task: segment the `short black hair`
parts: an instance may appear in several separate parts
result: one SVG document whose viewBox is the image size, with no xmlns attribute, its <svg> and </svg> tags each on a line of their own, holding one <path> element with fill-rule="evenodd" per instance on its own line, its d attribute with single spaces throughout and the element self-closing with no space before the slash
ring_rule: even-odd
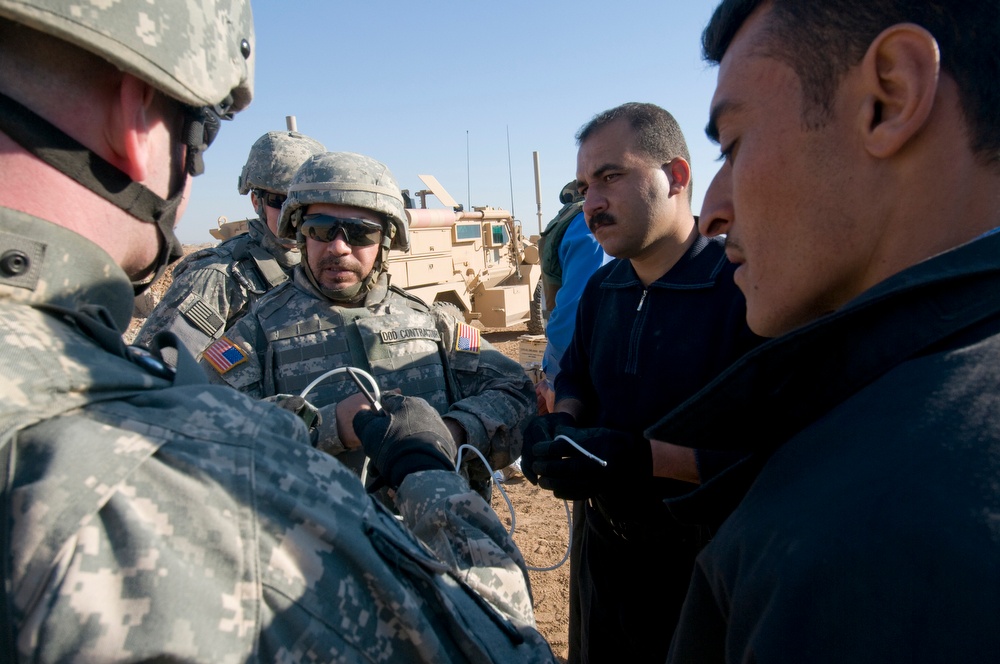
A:
<svg viewBox="0 0 1000 664">
<path fill-rule="evenodd" d="M 636 146 L 643 152 L 660 163 L 667 163 L 677 157 L 682 157 L 690 166 L 691 162 L 689 150 L 684 136 L 676 119 L 666 110 L 652 103 L 628 102 L 596 115 L 576 133 L 577 145 L 581 145 L 596 131 L 619 119 L 623 119 L 627 121 L 635 136 Z M 693 177 L 688 186 L 688 197 L 690 202 L 692 194 Z"/>
<path fill-rule="evenodd" d="M 964 116 L 969 128 L 969 148 L 985 162 L 1000 167 L 1000 79 L 1000 0 L 724 0 L 716 9 L 702 36 L 703 57 L 710 63 L 719 64 L 738 30 L 752 13 L 760 7 L 769 7 L 770 14 L 765 35 L 758 47 L 765 53 L 788 64 L 798 74 L 803 90 L 803 120 L 807 126 L 820 127 L 830 118 L 835 91 L 847 70 L 860 62 L 874 38 L 888 27 L 901 23 L 915 23 L 934 35 L 940 49 L 942 70 L 957 82 Z"/>
</svg>

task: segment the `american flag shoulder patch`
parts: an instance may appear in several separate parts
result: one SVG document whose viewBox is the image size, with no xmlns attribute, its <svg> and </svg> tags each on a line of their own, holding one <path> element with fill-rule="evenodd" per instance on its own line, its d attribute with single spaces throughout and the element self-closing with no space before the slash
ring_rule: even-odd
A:
<svg viewBox="0 0 1000 664">
<path fill-rule="evenodd" d="M 247 355 L 224 336 L 209 346 L 203 353 L 203 357 L 221 374 L 225 373 L 248 359 Z"/>
<path fill-rule="evenodd" d="M 458 323 L 456 329 L 455 350 L 463 352 L 480 353 L 480 332 L 477 328 L 465 323 Z"/>
</svg>

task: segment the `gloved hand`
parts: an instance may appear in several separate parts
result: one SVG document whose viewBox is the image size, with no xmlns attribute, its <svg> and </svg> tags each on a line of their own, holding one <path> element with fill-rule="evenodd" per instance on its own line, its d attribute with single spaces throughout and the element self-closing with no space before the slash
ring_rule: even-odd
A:
<svg viewBox="0 0 1000 664">
<path fill-rule="evenodd" d="M 556 497 L 568 500 L 580 500 L 590 498 L 601 492 L 627 489 L 652 480 L 652 453 L 649 441 L 638 435 L 602 428 L 577 429 L 561 426 L 556 428 L 553 438 L 564 435 L 570 438 L 593 455 L 605 461 L 606 466 L 588 457 L 563 438 L 538 443 L 533 447 L 534 459 L 533 467 L 538 476 L 538 485 L 545 489 L 552 490 Z"/>
<path fill-rule="evenodd" d="M 555 436 L 555 429 L 560 426 L 572 427 L 576 419 L 568 413 L 557 412 L 536 416 L 530 419 L 524 431 L 521 455 L 521 470 L 525 477 L 533 484 L 538 484 L 538 476 L 533 467 L 535 459 L 534 446 L 538 443 L 545 441 L 551 441 Z"/>
<path fill-rule="evenodd" d="M 422 470 L 444 469 L 454 471 L 457 449 L 450 433 L 440 415 L 423 399 L 388 393 L 384 393 L 381 398 L 384 414 L 379 414 L 371 410 L 363 410 L 354 415 L 353 426 L 373 467 L 391 488 L 397 488 L 408 474 Z"/>
<path fill-rule="evenodd" d="M 279 394 L 267 397 L 261 400 L 272 403 L 299 416 L 305 423 L 308 429 L 312 430 L 321 424 L 322 419 L 317 408 L 301 396 L 288 394 Z"/>
</svg>

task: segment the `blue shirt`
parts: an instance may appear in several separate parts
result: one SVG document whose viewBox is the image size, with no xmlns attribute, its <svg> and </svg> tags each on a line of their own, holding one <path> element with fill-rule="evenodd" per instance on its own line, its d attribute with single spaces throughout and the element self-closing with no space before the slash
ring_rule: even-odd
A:
<svg viewBox="0 0 1000 664">
<path fill-rule="evenodd" d="M 589 278 L 602 265 L 611 260 L 589 230 L 582 210 L 571 221 L 559 244 L 558 252 L 562 273 L 562 284 L 556 295 L 554 305 L 546 325 L 547 343 L 543 358 L 542 369 L 551 382 L 559 372 L 559 362 L 574 334 L 577 305 Z"/>
</svg>

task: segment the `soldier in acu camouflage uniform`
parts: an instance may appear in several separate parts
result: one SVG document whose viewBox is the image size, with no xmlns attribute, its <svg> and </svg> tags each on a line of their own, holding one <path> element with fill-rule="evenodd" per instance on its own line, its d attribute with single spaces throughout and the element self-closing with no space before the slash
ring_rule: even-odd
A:
<svg viewBox="0 0 1000 664">
<path fill-rule="evenodd" d="M 361 474 L 365 457 L 351 426 L 352 406 L 342 401 L 358 392 L 353 382 L 344 374 L 323 380 L 305 396 L 300 392 L 333 368 L 353 366 L 373 374 L 381 390 L 399 389 L 403 394 L 427 400 L 443 417 L 458 444 L 468 443 L 484 454 L 493 468 L 504 468 L 520 456 L 521 440 L 520 424 L 534 409 L 533 385 L 521 367 L 481 338 L 478 330 L 390 285 L 386 265 L 390 248 L 406 251 L 410 242 L 401 192 L 388 167 L 370 157 L 352 153 L 327 153 L 310 157 L 295 174 L 279 219 L 278 235 L 296 237 L 303 257 L 291 280 L 262 297 L 228 333 L 207 349 L 201 361 L 214 381 L 225 383 L 256 398 L 282 398 L 286 395 L 303 395 L 321 414 L 313 438 L 318 448 L 338 456 Z M 474 487 L 488 497 L 492 472 L 472 453 L 462 467 Z"/>
<path fill-rule="evenodd" d="M 295 132 L 272 131 L 259 138 L 253 145 L 238 182 L 239 194 L 249 194 L 258 218 L 249 220 L 248 232 L 229 239 L 216 246 L 195 252 L 183 259 L 173 270 L 171 286 L 143 324 L 135 339 L 136 344 L 149 345 L 156 333 L 166 329 L 174 332 L 189 351 L 197 356 L 239 318 L 257 298 L 288 279 L 294 266 L 299 263 L 300 254 L 294 241 L 279 239 L 276 235 L 278 216 L 292 177 L 300 165 L 311 155 L 325 152 L 325 147 L 316 140 Z"/>
<path fill-rule="evenodd" d="M 151 352 L 124 346 L 120 331 L 129 321 L 134 296 L 176 255 L 175 212 L 220 121 L 249 104 L 254 61 L 251 8 L 240 0 L 161 0 L 155 3 L 0 0 L 0 257 L 0 662 L 197 661 L 201 662 L 342 661 L 346 662 L 555 661 L 550 649 L 534 627 L 529 585 L 522 557 L 490 507 L 453 471 L 451 438 L 439 416 L 422 401 L 386 394 L 384 415 L 362 410 L 354 422 L 377 470 L 395 490 L 402 522 L 367 494 L 356 475 L 332 457 L 311 448 L 303 421 L 285 410 L 207 382 L 193 357 L 180 346 L 175 370 L 163 364 L 159 348 L 179 343 L 170 331 L 155 336 Z"/>
</svg>

